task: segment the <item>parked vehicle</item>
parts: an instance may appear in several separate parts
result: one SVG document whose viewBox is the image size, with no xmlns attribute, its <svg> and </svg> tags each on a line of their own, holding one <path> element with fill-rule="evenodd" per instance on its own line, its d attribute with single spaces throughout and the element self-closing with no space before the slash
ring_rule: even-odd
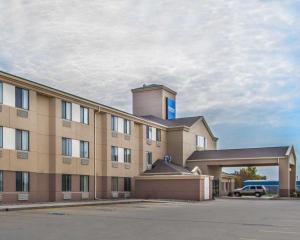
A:
<svg viewBox="0 0 300 240">
<path fill-rule="evenodd" d="M 239 197 L 242 196 L 252 196 L 261 197 L 261 196 L 266 194 L 266 188 L 263 186 L 259 186 L 253 185 L 251 186 L 246 186 L 242 188 L 236 189 L 233 191 L 234 195 Z"/>
</svg>

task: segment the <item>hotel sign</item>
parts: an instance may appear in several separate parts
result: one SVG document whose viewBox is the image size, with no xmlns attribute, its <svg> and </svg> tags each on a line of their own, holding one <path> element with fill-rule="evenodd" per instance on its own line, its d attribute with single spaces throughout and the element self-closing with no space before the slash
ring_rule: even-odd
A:
<svg viewBox="0 0 300 240">
<path fill-rule="evenodd" d="M 176 104 L 175 99 L 167 98 L 166 99 L 166 119 L 170 119 L 171 120 L 176 118 Z"/>
</svg>

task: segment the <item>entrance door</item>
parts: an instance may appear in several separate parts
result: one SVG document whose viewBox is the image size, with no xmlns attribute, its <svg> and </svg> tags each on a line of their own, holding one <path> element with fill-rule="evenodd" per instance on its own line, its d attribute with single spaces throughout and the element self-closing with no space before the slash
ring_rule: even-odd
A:
<svg viewBox="0 0 300 240">
<path fill-rule="evenodd" d="M 219 197 L 219 180 L 218 179 L 214 179 L 213 182 L 213 196 L 218 197 Z"/>
</svg>

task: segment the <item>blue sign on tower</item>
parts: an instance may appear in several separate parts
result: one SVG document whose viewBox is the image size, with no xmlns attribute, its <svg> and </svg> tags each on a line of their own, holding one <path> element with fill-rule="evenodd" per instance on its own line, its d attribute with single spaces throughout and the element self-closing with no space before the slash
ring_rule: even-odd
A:
<svg viewBox="0 0 300 240">
<path fill-rule="evenodd" d="M 175 100 L 170 98 L 166 98 L 166 119 L 171 120 L 176 118 L 176 102 Z"/>
</svg>

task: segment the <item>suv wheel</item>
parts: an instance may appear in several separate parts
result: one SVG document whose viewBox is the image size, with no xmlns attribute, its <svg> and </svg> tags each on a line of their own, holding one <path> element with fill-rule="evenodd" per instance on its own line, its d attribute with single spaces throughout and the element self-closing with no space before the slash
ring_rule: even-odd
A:
<svg viewBox="0 0 300 240">
<path fill-rule="evenodd" d="M 255 193 L 256 198 L 257 197 L 261 197 L 261 195 L 258 191 L 257 193 Z"/>
</svg>

